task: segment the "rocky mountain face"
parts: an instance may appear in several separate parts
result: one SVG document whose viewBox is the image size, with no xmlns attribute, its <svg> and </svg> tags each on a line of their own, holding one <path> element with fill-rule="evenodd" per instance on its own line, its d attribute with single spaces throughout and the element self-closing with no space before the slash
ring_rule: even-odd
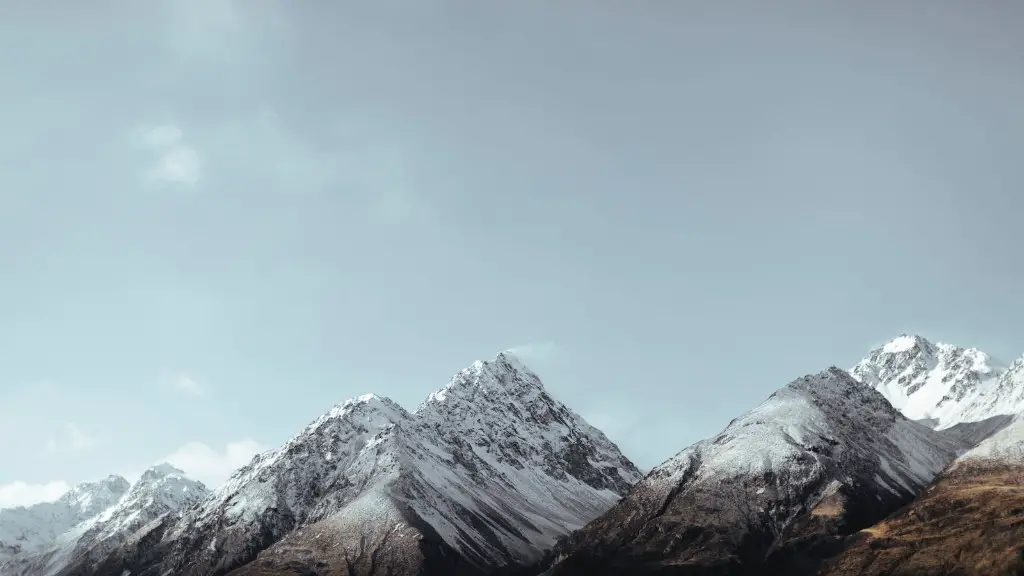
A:
<svg viewBox="0 0 1024 576">
<path fill-rule="evenodd" d="M 510 354 L 501 354 L 492 361 L 473 363 L 411 413 L 386 398 L 368 395 L 343 403 L 322 416 L 280 448 L 257 457 L 208 498 L 177 517 L 163 517 L 142 528 L 89 573 L 146 575 L 293 574 L 481 574 L 536 561 L 556 540 L 607 510 L 641 477 L 634 465 L 602 434 L 548 394 L 537 377 Z"/>
<path fill-rule="evenodd" d="M 626 497 L 605 514 L 560 544 L 548 574 L 561 576 L 591 574 L 811 574 L 821 560 L 838 551 L 844 536 L 869 526 L 914 498 L 963 448 L 956 441 L 901 415 L 883 396 L 836 367 L 819 374 L 801 378 L 779 390 L 758 407 L 734 420 L 720 434 L 691 446 L 651 471 Z"/>
<path fill-rule="evenodd" d="M 42 544 L 13 556 L 0 566 L 0 572 L 6 576 L 48 576 L 91 569 L 95 562 L 103 558 L 137 530 L 155 519 L 174 513 L 201 500 L 209 493 L 202 484 L 185 477 L 181 471 L 165 463 L 147 470 L 130 489 L 127 481 L 119 477 L 112 477 L 101 483 L 89 484 L 84 487 L 107 486 L 101 497 L 89 496 L 90 503 L 76 522 Z M 47 523 L 52 530 L 59 530 L 67 525 Z M 63 498 L 68 498 L 81 491 L 79 486 Z"/>
<path fill-rule="evenodd" d="M 643 477 L 606 437 L 545 392 L 538 378 L 510 354 L 471 365 L 411 412 L 385 398 L 367 394 L 334 407 L 277 450 L 261 454 L 212 494 L 166 466 L 149 471 L 130 491 L 122 478 L 79 487 L 55 503 L 0 513 L 0 573 L 18 576 L 354 574 L 502 576 L 635 574 L 798 575 L 1024 574 L 1024 391 L 1024 357 L 1006 366 L 975 349 L 932 343 L 919 336 L 901 336 L 872 351 L 848 373 L 835 368 L 791 382 L 715 436 L 688 447 Z"/>
<path fill-rule="evenodd" d="M 937 387 L 931 394 L 914 398 L 920 392 L 906 391 L 907 405 L 932 418 L 945 436 L 957 439 L 969 447 L 909 505 L 880 522 L 851 536 L 840 553 L 823 567 L 822 574 L 837 576 L 869 575 L 918 576 L 958 574 L 970 576 L 1024 574 L 1024 450 L 1024 359 L 1019 359 L 1004 369 L 985 370 L 962 371 L 943 383 L 941 362 L 935 364 L 924 378 L 909 379 Z M 876 351 L 860 365 L 866 367 L 864 382 L 891 391 L 899 387 L 899 379 L 871 379 L 874 358 L 893 367 L 892 373 L 907 373 L 915 363 L 910 357 L 926 355 L 928 343 L 917 336 L 913 345 L 887 359 Z M 978 361 L 980 354 L 971 354 L 973 368 L 989 363 Z M 896 392 L 890 396 L 898 403 L 902 397 Z"/>
<path fill-rule="evenodd" d="M 610 511 L 560 543 L 546 561 L 550 575 L 601 574 L 897 574 L 1024 574 L 1024 549 L 1019 544 L 1024 524 L 1024 423 L 1024 358 L 1006 366 L 978 350 L 931 342 L 919 336 L 903 335 L 872 351 L 848 373 L 835 369 L 789 384 L 756 409 L 736 419 L 719 436 L 694 444 L 654 470 Z"/>
<path fill-rule="evenodd" d="M 130 487 L 128 481 L 118 476 L 111 476 L 103 480 L 78 485 L 53 502 L 40 503 L 32 506 L 7 509 L 0 509 L 0 573 L 7 574 L 11 560 L 17 556 L 25 556 L 37 553 L 47 548 L 61 536 L 76 526 L 96 516 L 117 503 Z"/>
<path fill-rule="evenodd" d="M 969 576 L 991 576 L 1024 574 L 1024 434 L 1024 421 L 1019 417 L 962 455 L 908 506 L 893 515 L 850 538 L 844 550 L 825 567 L 823 574 L 838 576 L 866 575 L 923 576 L 958 574 Z"/>
<path fill-rule="evenodd" d="M 918 335 L 902 335 L 871 352 L 850 371 L 854 377 L 877 390 L 910 419 L 928 421 L 939 430 L 959 423 L 981 421 L 996 415 L 1011 415 L 1024 411 L 1024 357 L 1007 367 L 979 350 L 940 343 L 934 344 Z"/>
</svg>

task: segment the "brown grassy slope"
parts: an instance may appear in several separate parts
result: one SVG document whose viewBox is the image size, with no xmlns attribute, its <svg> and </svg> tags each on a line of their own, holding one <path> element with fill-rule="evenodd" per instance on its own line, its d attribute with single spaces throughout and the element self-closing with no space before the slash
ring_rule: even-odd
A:
<svg viewBox="0 0 1024 576">
<path fill-rule="evenodd" d="M 851 537 L 851 543 L 841 554 L 826 565 L 821 574 L 831 576 L 875 575 L 898 576 L 962 575 L 973 576 L 1024 575 L 1024 467 L 985 463 L 959 466 L 944 474 L 916 500 L 885 520 Z"/>
</svg>

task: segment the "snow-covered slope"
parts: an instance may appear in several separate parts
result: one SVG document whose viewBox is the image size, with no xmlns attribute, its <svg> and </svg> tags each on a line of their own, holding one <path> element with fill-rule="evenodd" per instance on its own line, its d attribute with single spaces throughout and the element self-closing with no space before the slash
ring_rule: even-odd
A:
<svg viewBox="0 0 1024 576">
<path fill-rule="evenodd" d="M 101 481 L 79 484 L 53 502 L 46 502 L 27 507 L 22 507 L 0 510 L 0 573 L 7 574 L 4 564 L 16 555 L 34 554 L 48 547 L 61 535 L 85 521 L 96 516 L 119 501 L 129 489 L 129 483 L 123 477 L 111 476 Z"/>
<path fill-rule="evenodd" d="M 1024 410 L 1024 358 L 1007 367 L 980 350 L 941 343 L 934 344 L 918 335 L 902 335 L 874 350 L 850 371 L 854 377 L 882 393 L 894 406 L 910 419 L 931 421 L 939 430 L 964 422 L 978 422 L 998 415 L 1013 414 Z"/>
<path fill-rule="evenodd" d="M 386 398 L 368 395 L 343 403 L 318 419 L 276 451 L 261 454 L 200 505 L 188 510 L 179 518 L 153 523 L 109 559 L 102 569 L 113 574 L 129 569 L 133 575 L 179 574 L 268 573 L 286 566 L 323 570 L 351 570 L 361 563 L 385 563 L 394 570 L 415 566 L 418 571 L 431 562 L 447 562 L 445 570 L 483 570 L 537 559 L 555 540 L 607 510 L 641 477 L 637 470 L 606 437 L 545 392 L 538 378 L 510 354 L 501 354 L 492 361 L 476 363 L 455 375 L 446 387 L 434 393 L 412 414 Z"/>
<path fill-rule="evenodd" d="M 769 560 L 781 562 L 789 571 L 802 560 L 792 550 L 824 545 L 830 536 L 846 534 L 870 524 L 911 499 L 951 461 L 962 447 L 935 431 L 900 414 L 876 391 L 864 386 L 840 369 L 833 368 L 795 381 L 773 394 L 762 405 L 732 421 L 720 434 L 690 446 L 649 473 L 620 503 L 559 546 L 559 559 L 550 572 L 559 575 L 657 572 L 669 566 L 729 570 L 762 565 Z"/>
<path fill-rule="evenodd" d="M 1008 424 L 960 456 L 951 468 L 955 468 L 962 464 L 994 464 L 1002 466 L 1024 466 L 1024 415 L 1018 415 Z"/>
<path fill-rule="evenodd" d="M 110 492 L 108 498 L 100 499 L 87 511 L 88 515 L 70 527 L 50 538 L 48 542 L 13 556 L 0 566 L 0 572 L 5 576 L 47 576 L 69 571 L 87 570 L 96 559 L 104 557 L 140 528 L 150 522 L 169 513 L 175 513 L 202 500 L 209 493 L 203 484 L 185 477 L 183 472 L 167 464 L 160 464 L 144 472 L 138 481 L 114 500 L 117 491 Z M 113 477 L 106 483 L 115 483 L 118 488 L 128 488 L 128 483 L 123 478 Z"/>
</svg>

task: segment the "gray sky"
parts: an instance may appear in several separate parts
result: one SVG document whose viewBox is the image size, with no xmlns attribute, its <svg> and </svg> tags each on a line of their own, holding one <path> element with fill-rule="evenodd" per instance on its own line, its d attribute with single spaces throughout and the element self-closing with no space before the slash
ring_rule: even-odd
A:
<svg viewBox="0 0 1024 576">
<path fill-rule="evenodd" d="M 71 2 L 6 2 L 0 22 L 0 483 L 0 504 L 43 497 L 64 485 L 115 473 L 131 474 L 168 455 L 203 480 L 221 478 L 260 446 L 277 446 L 334 403 L 371 390 L 411 408 L 466 364 L 518 345 L 555 395 L 604 430 L 641 466 L 648 467 L 717 430 L 790 379 L 836 364 L 848 368 L 873 346 L 905 330 L 986 350 L 1009 361 L 1024 351 L 1024 307 L 1020 306 L 1024 147 L 1024 5 L 1018 2 L 576 2 L 291 2 L 208 0 Z"/>
</svg>

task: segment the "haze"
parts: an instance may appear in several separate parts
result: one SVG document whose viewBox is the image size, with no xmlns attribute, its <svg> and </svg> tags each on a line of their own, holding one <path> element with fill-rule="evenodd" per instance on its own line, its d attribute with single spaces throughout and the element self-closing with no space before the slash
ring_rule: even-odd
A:
<svg viewBox="0 0 1024 576">
<path fill-rule="evenodd" d="M 290 2 L 209 0 L 10 3 L 0 21 L 0 274 L 0 507 L 52 498 L 68 485 L 118 472 L 130 476 L 167 457 L 199 479 L 216 484 L 262 448 L 280 444 L 333 404 L 372 390 L 411 409 L 470 362 L 512 347 L 544 378 L 549 391 L 608 434 L 640 467 L 650 467 L 716 430 L 793 378 L 834 365 L 849 367 L 872 347 L 904 331 L 980 348 L 1008 362 L 1024 352 L 1024 309 L 1019 304 L 1024 132 L 1024 6 L 1016 2 L 727 2 Z"/>
</svg>

